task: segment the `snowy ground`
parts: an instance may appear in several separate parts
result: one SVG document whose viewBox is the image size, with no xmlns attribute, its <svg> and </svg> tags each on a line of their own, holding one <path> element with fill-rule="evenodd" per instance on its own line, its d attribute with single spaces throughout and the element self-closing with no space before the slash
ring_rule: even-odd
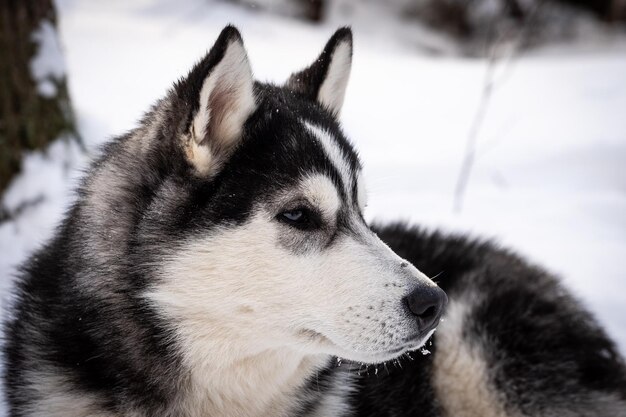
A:
<svg viewBox="0 0 626 417">
<path fill-rule="evenodd" d="M 371 219 L 405 219 L 422 224 L 494 238 L 562 276 L 566 283 L 596 313 L 626 354 L 626 49 L 624 40 L 600 49 L 587 46 L 551 48 L 521 57 L 497 72 L 501 76 L 478 137 L 477 156 L 461 214 L 453 212 L 453 192 L 469 130 L 481 97 L 486 61 L 448 57 L 430 57 L 412 45 L 385 34 L 383 21 L 375 32 L 356 22 L 353 73 L 342 117 L 346 130 L 360 151 L 369 180 L 370 202 L 367 215 Z M 336 25 L 351 22 L 336 18 L 323 27 L 246 11 L 217 1 L 208 6 L 205 0 L 143 2 L 63 0 L 59 2 L 61 30 L 73 102 L 79 118 L 80 129 L 91 155 L 102 142 L 135 126 L 142 113 L 209 48 L 223 26 L 232 22 L 241 28 L 257 79 L 279 81 L 314 58 Z M 72 188 L 89 158 L 71 146 L 70 156 L 64 156 L 67 145 L 59 141 L 45 156 L 37 152 L 26 159 L 25 173 L 14 182 L 4 201 L 10 208 L 27 198 L 44 196 L 44 203 L 25 211 L 17 222 L 0 225 L 0 286 L 7 289 L 16 264 L 50 235 L 72 197 Z"/>
</svg>

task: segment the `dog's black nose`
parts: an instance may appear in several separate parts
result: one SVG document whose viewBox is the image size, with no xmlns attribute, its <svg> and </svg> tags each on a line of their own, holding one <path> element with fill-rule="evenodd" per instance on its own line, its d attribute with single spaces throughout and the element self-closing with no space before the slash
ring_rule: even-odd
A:
<svg viewBox="0 0 626 417">
<path fill-rule="evenodd" d="M 431 287 L 419 286 L 406 296 L 404 300 L 409 310 L 417 319 L 420 332 L 426 332 L 431 330 L 437 326 L 448 300 L 446 293 L 438 287 Z"/>
</svg>

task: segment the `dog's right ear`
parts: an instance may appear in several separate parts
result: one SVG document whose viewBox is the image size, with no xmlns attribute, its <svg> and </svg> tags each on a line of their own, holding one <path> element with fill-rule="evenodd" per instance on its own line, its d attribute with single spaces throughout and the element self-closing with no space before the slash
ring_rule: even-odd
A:
<svg viewBox="0 0 626 417">
<path fill-rule="evenodd" d="M 343 27 L 336 31 L 327 43 L 322 52 L 310 66 L 290 76 L 286 83 L 287 88 L 319 103 L 337 117 L 341 109 L 343 102 L 351 69 L 353 44 L 352 39 L 352 30 L 348 27 Z"/>
<path fill-rule="evenodd" d="M 244 123 L 256 108 L 253 90 L 253 81 L 252 72 L 240 33 L 234 26 L 227 26 L 221 33 L 208 54 L 192 69 L 187 78 L 179 82 L 176 87 L 178 97 L 191 106 L 191 115 L 183 143 L 185 154 L 200 176 L 205 176 L 215 174 L 233 151 L 241 138 Z"/>
</svg>

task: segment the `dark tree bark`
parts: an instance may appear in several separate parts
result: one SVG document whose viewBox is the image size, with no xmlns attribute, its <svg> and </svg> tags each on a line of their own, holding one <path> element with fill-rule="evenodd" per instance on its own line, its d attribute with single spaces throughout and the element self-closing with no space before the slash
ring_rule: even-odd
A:
<svg viewBox="0 0 626 417">
<path fill-rule="evenodd" d="M 31 70 L 31 62 L 39 51 L 40 44 L 36 41 L 34 34 L 44 24 L 48 24 L 56 30 L 56 15 L 52 0 L 0 0 L 0 195 L 6 188 L 13 176 L 19 172 L 24 151 L 44 148 L 51 142 L 66 133 L 77 138 L 67 87 L 65 76 L 49 76 L 44 80 L 48 85 L 48 93 L 42 94 L 38 85 L 42 80 L 35 80 Z"/>
<path fill-rule="evenodd" d="M 226 0 L 234 3 L 244 5 L 256 10 L 262 10 L 281 15 L 293 17 L 317 23 L 321 22 L 324 17 L 325 9 L 327 0 L 283 0 L 278 2 L 271 0 Z"/>
<path fill-rule="evenodd" d="M 589 10 L 602 19 L 611 22 L 626 21 L 626 0 L 559 0 L 560 2 L 569 4 Z"/>
<path fill-rule="evenodd" d="M 303 12 L 306 19 L 316 23 L 321 22 L 324 16 L 324 0 L 299 0 L 302 5 Z"/>
</svg>

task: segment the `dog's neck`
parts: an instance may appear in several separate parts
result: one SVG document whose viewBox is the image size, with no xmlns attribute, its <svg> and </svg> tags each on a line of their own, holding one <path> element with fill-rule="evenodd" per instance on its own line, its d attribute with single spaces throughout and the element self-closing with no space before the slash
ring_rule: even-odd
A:
<svg viewBox="0 0 626 417">
<path fill-rule="evenodd" d="M 285 416 L 297 409 L 301 402 L 298 394 L 305 386 L 310 378 L 330 360 L 327 355 L 309 355 L 287 348 L 277 348 L 235 358 L 231 356 L 227 362 L 216 364 L 213 360 L 196 364 L 190 373 L 187 392 L 183 401 L 182 411 L 185 415 L 194 416 L 221 415 L 227 416 L 256 417 L 270 416 L 274 417 Z"/>
</svg>

